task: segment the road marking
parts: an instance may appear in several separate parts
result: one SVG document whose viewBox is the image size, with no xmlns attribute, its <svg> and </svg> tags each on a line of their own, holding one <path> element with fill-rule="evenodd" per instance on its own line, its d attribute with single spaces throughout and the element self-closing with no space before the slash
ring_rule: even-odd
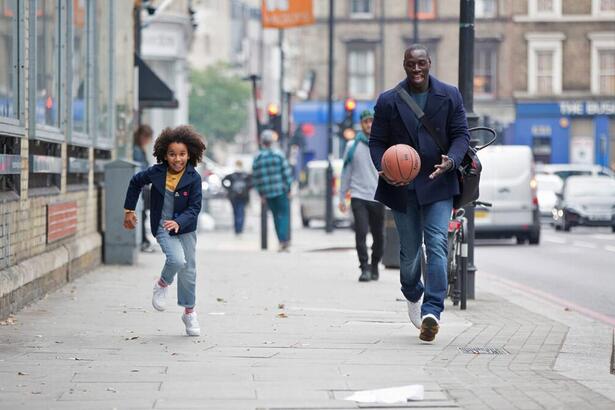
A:
<svg viewBox="0 0 615 410">
<path fill-rule="evenodd" d="M 545 237 L 544 239 L 545 241 L 560 244 L 566 244 L 567 242 L 567 240 L 562 238 L 552 237 Z"/>
<path fill-rule="evenodd" d="M 605 250 L 612 252 L 615 252 L 615 246 L 605 246 Z"/>
<path fill-rule="evenodd" d="M 573 243 L 573 247 L 574 246 L 591 249 L 595 249 L 597 246 L 594 244 L 589 242 L 579 241 L 574 241 Z"/>
<path fill-rule="evenodd" d="M 602 240 L 615 240 L 615 235 L 599 234 L 595 234 L 591 236 L 593 237 L 591 238 Z"/>
</svg>

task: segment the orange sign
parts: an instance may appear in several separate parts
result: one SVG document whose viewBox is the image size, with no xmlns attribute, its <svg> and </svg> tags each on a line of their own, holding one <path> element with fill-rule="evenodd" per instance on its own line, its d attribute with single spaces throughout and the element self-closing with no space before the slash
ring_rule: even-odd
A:
<svg viewBox="0 0 615 410">
<path fill-rule="evenodd" d="M 312 0 L 262 0 L 261 15 L 262 13 L 262 24 L 264 28 L 288 28 L 313 24 L 314 20 Z"/>
</svg>

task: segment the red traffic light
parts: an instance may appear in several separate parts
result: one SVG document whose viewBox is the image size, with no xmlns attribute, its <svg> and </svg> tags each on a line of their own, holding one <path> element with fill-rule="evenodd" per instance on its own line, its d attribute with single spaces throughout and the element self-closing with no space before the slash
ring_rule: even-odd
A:
<svg viewBox="0 0 615 410">
<path fill-rule="evenodd" d="M 355 100 L 351 98 L 347 98 L 345 101 L 344 106 L 345 110 L 348 111 L 353 111 L 356 107 L 356 102 Z"/>
<path fill-rule="evenodd" d="M 267 107 L 267 111 L 269 115 L 270 116 L 274 116 L 279 114 L 279 109 L 278 105 L 274 103 L 270 103 Z"/>
</svg>

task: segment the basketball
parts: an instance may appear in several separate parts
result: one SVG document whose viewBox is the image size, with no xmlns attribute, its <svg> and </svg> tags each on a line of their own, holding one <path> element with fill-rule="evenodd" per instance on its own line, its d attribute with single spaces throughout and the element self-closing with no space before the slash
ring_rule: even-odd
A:
<svg viewBox="0 0 615 410">
<path fill-rule="evenodd" d="M 388 180 L 395 183 L 402 183 L 406 184 L 412 181 L 419 173 L 421 165 L 421 160 L 416 150 L 410 146 L 405 144 L 398 144 L 388 148 L 383 155 L 381 162 L 382 171 Z"/>
</svg>

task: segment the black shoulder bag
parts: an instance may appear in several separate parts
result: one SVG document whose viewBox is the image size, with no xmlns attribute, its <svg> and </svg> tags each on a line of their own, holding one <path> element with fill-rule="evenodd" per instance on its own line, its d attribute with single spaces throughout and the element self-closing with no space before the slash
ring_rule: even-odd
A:
<svg viewBox="0 0 615 410">
<path fill-rule="evenodd" d="M 460 188 L 460 194 L 454 197 L 453 206 L 456 210 L 478 199 L 479 195 L 479 185 L 482 166 L 476 153 L 477 151 L 470 145 L 463 158 L 461 164 L 457 164 L 456 172 Z M 448 141 L 442 141 L 441 136 L 434 129 L 422 110 L 405 89 L 397 85 L 396 91 L 417 117 L 419 121 L 425 128 L 436 144 L 444 156 L 448 154 Z"/>
</svg>

